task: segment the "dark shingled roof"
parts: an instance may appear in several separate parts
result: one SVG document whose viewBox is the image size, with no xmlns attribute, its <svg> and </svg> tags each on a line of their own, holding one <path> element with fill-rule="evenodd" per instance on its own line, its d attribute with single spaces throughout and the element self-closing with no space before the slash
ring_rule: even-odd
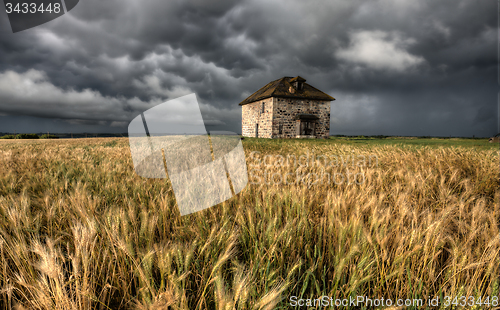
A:
<svg viewBox="0 0 500 310">
<path fill-rule="evenodd" d="M 295 89 L 292 83 L 295 81 L 301 82 L 306 80 L 298 76 L 294 78 L 290 77 L 284 77 L 269 83 L 263 87 L 241 102 L 239 105 L 243 105 L 271 97 L 290 98 L 304 99 L 309 100 L 323 100 L 332 101 L 336 99 L 323 92 L 306 83 L 303 83 L 303 89 L 299 90 Z M 293 87 L 294 93 L 290 93 L 290 87 Z"/>
</svg>

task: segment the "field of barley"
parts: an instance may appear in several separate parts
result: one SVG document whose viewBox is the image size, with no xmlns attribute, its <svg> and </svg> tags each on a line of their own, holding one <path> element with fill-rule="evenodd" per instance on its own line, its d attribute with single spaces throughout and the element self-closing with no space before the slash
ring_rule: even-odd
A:
<svg viewBox="0 0 500 310">
<path fill-rule="evenodd" d="M 326 140 L 269 140 L 244 138 L 243 142 L 247 163 L 249 182 L 245 189 L 230 200 L 202 211 L 181 217 L 169 179 L 146 179 L 135 174 L 127 138 L 39 140 L 0 140 L 0 309 L 296 309 L 291 300 L 313 300 L 325 295 L 339 301 L 354 295 L 395 300 L 439 298 L 443 310 L 445 297 L 471 296 L 488 304 L 465 305 L 464 309 L 499 309 L 500 282 L 499 149 L 484 139 L 352 139 L 339 137 Z M 368 306 L 347 306 L 342 309 L 373 309 Z M 404 309 L 426 309 L 425 305 L 410 305 Z"/>
</svg>

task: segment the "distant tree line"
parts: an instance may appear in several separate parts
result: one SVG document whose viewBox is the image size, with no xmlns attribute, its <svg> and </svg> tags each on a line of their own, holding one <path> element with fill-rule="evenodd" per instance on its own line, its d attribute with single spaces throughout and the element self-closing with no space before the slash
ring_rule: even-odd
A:
<svg viewBox="0 0 500 310">
<path fill-rule="evenodd" d="M 8 135 L 1 136 L 0 139 L 58 139 L 59 137 L 49 134 L 44 134 L 40 136 L 39 136 L 36 134 L 16 134 L 18 135 L 6 134 Z"/>
</svg>

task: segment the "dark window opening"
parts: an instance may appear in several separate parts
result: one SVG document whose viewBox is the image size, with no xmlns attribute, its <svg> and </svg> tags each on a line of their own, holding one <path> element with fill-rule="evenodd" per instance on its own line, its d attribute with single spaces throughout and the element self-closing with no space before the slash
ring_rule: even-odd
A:
<svg viewBox="0 0 500 310">
<path fill-rule="evenodd" d="M 262 103 L 262 113 L 265 113 L 265 103 Z"/>
<path fill-rule="evenodd" d="M 281 136 L 283 129 L 283 125 L 281 124 L 279 124 L 279 133 Z"/>
<path fill-rule="evenodd" d="M 315 135 L 316 123 L 312 121 L 301 121 L 299 126 L 298 131 L 299 135 L 312 136 L 314 136 Z"/>
</svg>

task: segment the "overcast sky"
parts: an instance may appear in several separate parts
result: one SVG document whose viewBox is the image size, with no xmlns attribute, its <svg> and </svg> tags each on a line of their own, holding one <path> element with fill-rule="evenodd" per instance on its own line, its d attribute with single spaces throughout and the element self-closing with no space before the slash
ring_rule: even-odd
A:
<svg viewBox="0 0 500 310">
<path fill-rule="evenodd" d="M 498 4 L 491 0 L 445 0 L 427 1 L 405 0 L 299 0 L 208 1 L 204 0 L 83 0 L 65 16 L 34 28 L 13 34 L 3 6 L 0 15 L 0 132 L 126 132 L 129 122 L 140 113 L 167 100 L 195 92 L 202 107 L 202 114 L 209 129 L 223 129 L 241 133 L 241 108 L 238 103 L 269 82 L 285 76 L 303 76 L 310 84 L 336 98 L 332 103 L 330 134 L 373 135 L 491 136 L 499 132 L 497 47 Z"/>
</svg>

